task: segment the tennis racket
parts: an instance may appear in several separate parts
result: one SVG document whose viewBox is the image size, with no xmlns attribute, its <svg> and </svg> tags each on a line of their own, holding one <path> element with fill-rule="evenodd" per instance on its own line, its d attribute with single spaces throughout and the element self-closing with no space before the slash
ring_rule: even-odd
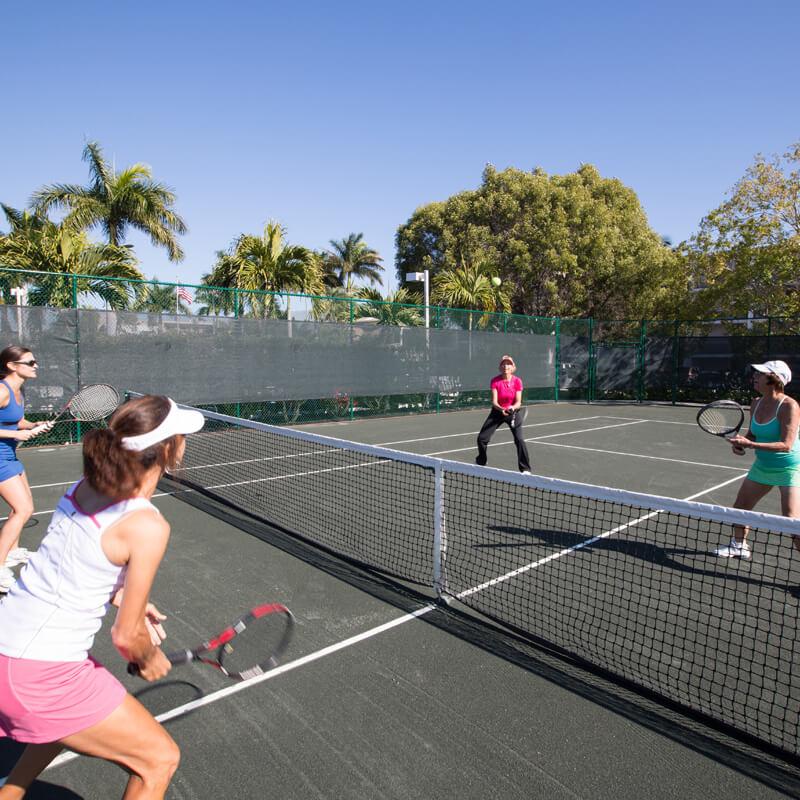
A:
<svg viewBox="0 0 800 800">
<path fill-rule="evenodd" d="M 730 438 L 738 433 L 744 422 L 745 416 L 743 408 L 736 401 L 726 400 L 718 400 L 703 406 L 697 413 L 697 423 L 702 430 L 710 434 L 726 438 Z"/>
<path fill-rule="evenodd" d="M 215 668 L 232 680 L 245 680 L 261 674 L 276 666 L 278 657 L 286 650 L 293 634 L 294 618 L 289 609 L 280 604 L 265 604 L 252 609 L 214 637 L 193 649 L 174 652 L 165 656 L 175 666 L 197 661 Z M 139 666 L 134 663 L 128 663 L 128 674 L 139 675 Z"/>
<path fill-rule="evenodd" d="M 725 439 L 729 439 L 738 433 L 744 422 L 744 410 L 735 400 L 717 400 L 704 406 L 697 413 L 697 423 L 701 429 L 716 436 L 721 436 Z M 740 456 L 744 455 L 744 448 L 734 444 L 734 452 Z"/>
<path fill-rule="evenodd" d="M 68 412 L 75 421 L 90 422 L 104 419 L 114 412 L 120 403 L 120 396 L 118 392 L 113 386 L 106 384 L 91 384 L 81 387 L 49 422 L 54 423 Z"/>
<path fill-rule="evenodd" d="M 510 427 L 514 428 L 519 425 L 523 424 L 527 415 L 527 407 L 521 406 L 520 408 L 512 412 L 509 422 Z"/>
</svg>

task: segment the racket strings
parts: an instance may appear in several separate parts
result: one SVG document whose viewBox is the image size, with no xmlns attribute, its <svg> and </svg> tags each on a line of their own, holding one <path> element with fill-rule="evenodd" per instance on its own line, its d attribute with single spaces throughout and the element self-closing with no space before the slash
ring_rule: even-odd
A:
<svg viewBox="0 0 800 800">
<path fill-rule="evenodd" d="M 284 649 L 289 621 L 283 613 L 271 613 L 257 619 L 248 621 L 246 628 L 222 647 L 219 654 L 219 660 L 226 672 L 233 675 L 245 672 L 257 666 L 265 670 L 275 665 L 277 657 Z"/>
<path fill-rule="evenodd" d="M 703 410 L 698 417 L 698 424 L 705 430 L 711 433 L 720 434 L 730 433 L 736 430 L 740 427 L 743 420 L 743 415 L 739 409 L 722 407 L 711 407 Z"/>
<path fill-rule="evenodd" d="M 105 418 L 115 411 L 120 401 L 118 392 L 112 386 L 99 384 L 85 387 L 78 392 L 70 403 L 69 410 L 75 419 L 83 421 L 97 421 Z"/>
</svg>

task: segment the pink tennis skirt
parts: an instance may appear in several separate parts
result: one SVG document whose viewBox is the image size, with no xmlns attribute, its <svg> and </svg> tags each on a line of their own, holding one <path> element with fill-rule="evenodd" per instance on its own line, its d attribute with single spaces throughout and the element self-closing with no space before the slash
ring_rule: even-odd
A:
<svg viewBox="0 0 800 800">
<path fill-rule="evenodd" d="M 99 663 L 90 657 L 80 662 L 58 662 L 11 658 L 0 654 L 0 736 L 6 736 L 23 743 L 45 743 L 57 741 L 86 729 L 106 719 L 124 700 L 127 691 L 120 682 Z"/>
</svg>

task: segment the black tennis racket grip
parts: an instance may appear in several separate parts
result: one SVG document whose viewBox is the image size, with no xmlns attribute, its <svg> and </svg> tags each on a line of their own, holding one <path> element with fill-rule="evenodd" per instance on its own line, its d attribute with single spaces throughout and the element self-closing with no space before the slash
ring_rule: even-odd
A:
<svg viewBox="0 0 800 800">
<path fill-rule="evenodd" d="M 185 664 L 194 660 L 195 654 L 190 650 L 181 650 L 166 655 L 169 662 L 174 666 Z M 129 662 L 127 668 L 128 675 L 137 676 L 140 674 L 140 668 L 138 664 L 134 662 Z"/>
</svg>

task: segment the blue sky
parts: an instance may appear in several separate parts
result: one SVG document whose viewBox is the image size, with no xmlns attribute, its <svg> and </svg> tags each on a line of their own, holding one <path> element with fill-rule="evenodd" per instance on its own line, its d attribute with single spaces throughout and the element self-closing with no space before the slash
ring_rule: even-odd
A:
<svg viewBox="0 0 800 800">
<path fill-rule="evenodd" d="M 193 282 L 212 267 L 215 251 L 227 247 L 240 232 L 258 233 L 268 218 L 286 226 L 290 242 L 317 248 L 357 231 L 384 256 L 389 283 L 394 285 L 394 234 L 416 207 L 478 186 L 485 163 L 564 174 L 587 161 L 636 190 L 654 230 L 676 242 L 691 236 L 704 214 L 718 205 L 758 152 L 777 153 L 800 138 L 799 56 L 800 2 L 571 2 L 370 2 L 310 3 L 236 2 L 46 2 L 5 6 L 3 17 L 4 86 L 0 132 L 0 201 L 19 208 L 45 182 L 86 182 L 87 170 L 80 158 L 86 140 L 97 140 L 119 167 L 142 161 L 178 193 L 177 209 L 191 229 L 182 241 L 187 259 L 175 266 L 137 234 L 131 236 L 146 275 Z"/>
</svg>

